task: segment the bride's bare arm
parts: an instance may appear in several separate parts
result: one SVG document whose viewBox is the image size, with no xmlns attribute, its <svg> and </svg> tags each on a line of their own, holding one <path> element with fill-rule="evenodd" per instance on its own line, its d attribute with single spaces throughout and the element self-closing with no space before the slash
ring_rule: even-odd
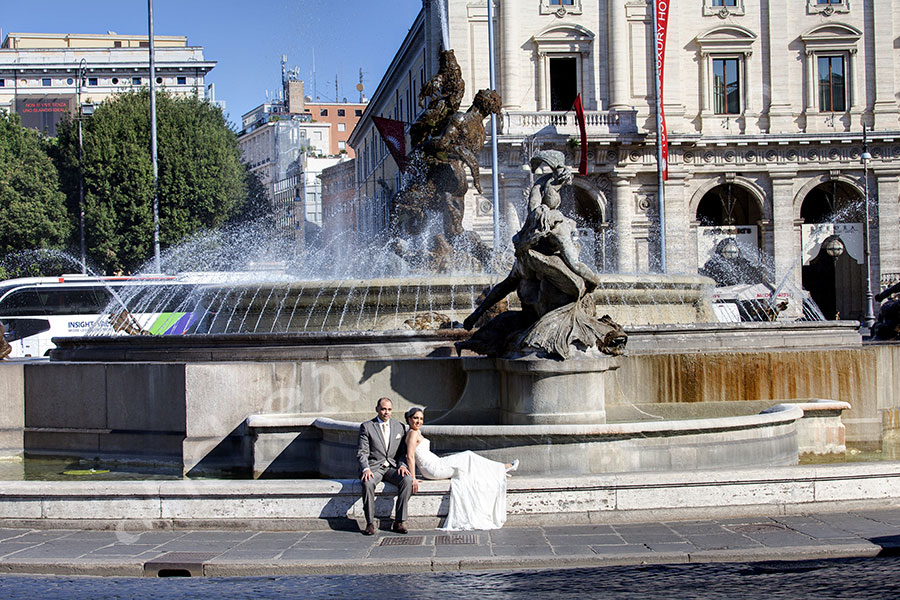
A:
<svg viewBox="0 0 900 600">
<path fill-rule="evenodd" d="M 421 439 L 421 434 L 417 431 L 410 429 L 407 435 L 406 446 L 407 444 L 407 463 L 413 482 L 413 493 L 417 493 L 418 489 L 418 481 L 416 477 L 415 450 Z"/>
</svg>

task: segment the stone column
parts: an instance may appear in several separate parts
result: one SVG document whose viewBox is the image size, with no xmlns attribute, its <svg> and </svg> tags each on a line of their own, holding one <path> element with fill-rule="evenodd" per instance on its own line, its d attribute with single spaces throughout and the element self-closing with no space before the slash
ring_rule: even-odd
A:
<svg viewBox="0 0 900 600">
<path fill-rule="evenodd" d="M 785 55 L 783 49 L 788 47 L 790 41 L 788 37 L 789 12 L 796 8 L 789 8 L 790 3 L 777 0 L 770 0 L 767 4 L 768 10 L 769 50 L 768 55 L 769 65 L 771 101 L 769 111 L 770 133 L 794 131 L 795 127 L 792 116 L 790 81 L 789 77 L 790 69 L 784 68 L 783 62 Z"/>
<path fill-rule="evenodd" d="M 611 0 L 608 4 L 608 53 L 609 57 L 610 109 L 615 110 L 631 110 L 631 103 L 629 89 L 630 63 L 628 53 L 630 42 L 628 36 L 628 24 L 625 6 L 625 0 Z"/>
<path fill-rule="evenodd" d="M 665 185 L 665 218 L 667 273 L 679 273 L 690 272 L 688 235 L 690 215 L 685 196 L 685 178 L 688 173 L 680 172 L 674 172 L 670 168 L 668 180 Z"/>
<path fill-rule="evenodd" d="M 898 104 L 895 97 L 896 84 L 895 79 L 894 61 L 895 54 L 894 43 L 897 33 L 894 29 L 894 3 L 875 0 L 870 5 L 874 13 L 872 22 L 874 26 L 870 33 L 874 41 L 874 52 L 872 58 L 875 68 L 874 72 L 875 96 L 873 109 L 874 117 L 874 129 L 879 130 L 898 130 Z"/>
<path fill-rule="evenodd" d="M 811 51 L 807 51 L 806 55 L 807 93 L 805 99 L 805 110 L 808 120 L 816 111 L 816 105 L 818 94 L 818 86 L 816 76 L 817 68 L 815 54 Z"/>
<path fill-rule="evenodd" d="M 744 53 L 743 67 L 744 65 L 744 85 L 742 92 L 745 103 L 744 109 L 745 121 L 744 133 L 759 133 L 759 117 L 761 109 L 761 94 L 759 93 L 761 80 L 757 81 L 757 71 L 756 64 L 758 60 L 754 58 L 754 52 L 748 51 Z"/>
<path fill-rule="evenodd" d="M 613 177 L 614 193 L 614 213 L 616 236 L 617 260 L 617 267 L 619 272 L 631 272 L 635 270 L 634 239 L 632 230 L 633 198 L 630 176 Z"/>
<path fill-rule="evenodd" d="M 895 171 L 888 173 L 875 173 L 875 183 L 877 191 L 877 203 L 878 225 L 877 230 L 871 230 L 872 240 L 872 270 L 878 277 L 873 280 L 873 289 L 875 294 L 880 290 L 879 283 L 882 275 L 900 273 L 900 173 Z"/>
<path fill-rule="evenodd" d="M 547 63 L 547 57 L 545 53 L 538 53 L 535 68 L 537 69 L 538 91 L 537 111 L 546 111 L 551 108 L 548 101 L 549 95 L 549 71 Z"/>
<path fill-rule="evenodd" d="M 499 4 L 500 32 L 499 38 L 500 48 L 499 56 L 501 63 L 499 70 L 500 79 L 499 86 L 504 109 L 511 110 L 520 110 L 520 95 L 516 89 L 516 84 L 521 78 L 518 60 L 522 54 L 516 39 L 516 34 L 520 29 L 518 15 L 524 11 L 517 0 L 502 0 Z"/>
<path fill-rule="evenodd" d="M 773 231 L 775 275 L 776 285 L 790 272 L 798 256 L 794 236 L 793 185 L 797 172 L 775 172 L 770 174 L 772 181 Z"/>
</svg>

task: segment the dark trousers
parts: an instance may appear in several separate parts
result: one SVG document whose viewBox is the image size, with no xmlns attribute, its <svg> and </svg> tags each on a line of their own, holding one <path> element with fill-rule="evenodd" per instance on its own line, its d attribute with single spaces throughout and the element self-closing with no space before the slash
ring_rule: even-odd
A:
<svg viewBox="0 0 900 600">
<path fill-rule="evenodd" d="M 382 479 L 397 486 L 398 490 L 395 509 L 395 521 L 400 522 L 407 520 L 407 504 L 412 492 L 412 478 L 408 476 L 402 478 L 396 468 L 382 466 L 370 467 L 374 477 L 362 483 L 362 492 L 363 508 L 367 524 L 374 523 L 374 511 L 375 487 Z"/>
</svg>

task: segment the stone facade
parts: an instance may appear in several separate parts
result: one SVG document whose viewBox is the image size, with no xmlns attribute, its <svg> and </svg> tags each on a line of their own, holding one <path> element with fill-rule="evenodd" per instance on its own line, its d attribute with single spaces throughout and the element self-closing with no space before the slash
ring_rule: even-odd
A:
<svg viewBox="0 0 900 600">
<path fill-rule="evenodd" d="M 665 63 L 664 104 L 670 148 L 664 207 L 666 271 L 673 273 L 696 273 L 712 256 L 717 243 L 728 237 L 739 238 L 742 255 L 756 261 L 761 253 L 771 282 L 813 288 L 826 268 L 830 289 L 814 291 L 827 318 L 861 318 L 864 301 L 865 193 L 868 188 L 873 288 L 900 279 L 900 125 L 896 95 L 900 65 L 894 45 L 900 31 L 900 7 L 889 0 L 845 0 L 841 2 L 754 0 L 704 1 L 671 7 Z M 522 167 L 534 150 L 553 148 L 566 151 L 571 165 L 579 164 L 578 131 L 570 104 L 576 92 L 583 97 L 587 126 L 588 175 L 576 177 L 572 211 L 577 217 L 598 269 L 640 273 L 660 268 L 660 242 L 656 167 L 651 5 L 642 0 L 583 1 L 505 0 L 494 4 L 496 83 L 505 103 L 498 142 L 503 235 L 515 229 L 529 175 Z M 379 87 L 351 143 L 372 144 L 370 115 L 390 116 L 414 88 L 404 76 L 424 54 L 424 81 L 436 71 L 444 21 L 467 85 L 463 107 L 489 82 L 487 8 L 486 1 L 428 1 Z M 484 197 L 470 191 L 465 224 L 489 240 L 491 219 L 489 149 L 482 153 Z M 362 164 L 358 170 L 358 198 L 371 198 L 377 179 L 390 180 L 393 161 L 381 154 L 375 168 Z M 831 234 L 840 236 L 845 252 L 833 265 L 826 264 L 822 243 Z M 862 163 L 864 124 L 868 131 L 868 179 Z"/>
</svg>

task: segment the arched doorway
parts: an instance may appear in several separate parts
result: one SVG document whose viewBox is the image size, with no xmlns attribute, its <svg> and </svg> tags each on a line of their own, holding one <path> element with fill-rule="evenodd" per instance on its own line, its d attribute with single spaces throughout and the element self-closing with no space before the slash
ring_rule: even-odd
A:
<svg viewBox="0 0 900 600">
<path fill-rule="evenodd" d="M 697 245 L 699 272 L 713 278 L 719 286 L 761 283 L 765 278 L 759 250 L 761 243 L 758 223 L 763 220 L 762 208 L 756 196 L 744 186 L 731 180 L 714 187 L 705 193 L 698 204 L 695 217 L 697 222 Z"/>
<path fill-rule="evenodd" d="M 608 248 L 607 232 L 609 228 L 605 220 L 606 200 L 602 193 L 589 182 L 576 176 L 571 187 L 572 193 L 563 195 L 561 209 L 564 214 L 572 217 L 576 222 L 579 237 L 580 255 L 581 260 L 592 269 L 599 272 L 609 271 L 611 267 L 610 263 L 614 258 Z"/>
<path fill-rule="evenodd" d="M 827 319 L 843 319 L 858 320 L 862 319 L 865 282 L 863 215 L 862 198 L 858 189 L 846 182 L 833 179 L 816 185 L 805 197 L 801 205 L 802 283 Z"/>
</svg>

